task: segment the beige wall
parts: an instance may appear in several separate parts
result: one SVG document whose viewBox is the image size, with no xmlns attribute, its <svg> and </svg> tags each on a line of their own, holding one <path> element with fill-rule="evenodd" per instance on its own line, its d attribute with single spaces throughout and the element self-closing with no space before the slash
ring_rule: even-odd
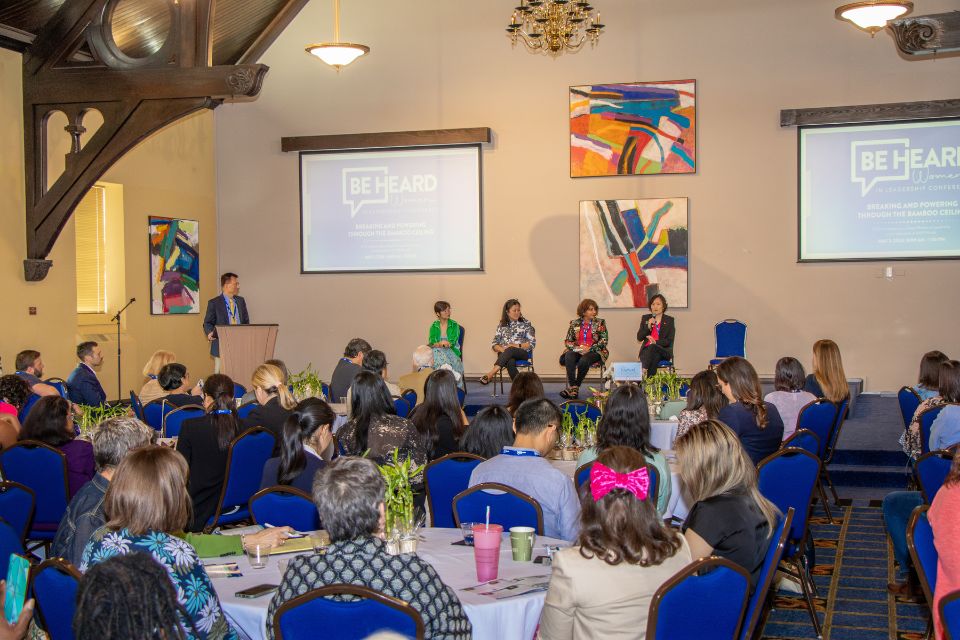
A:
<svg viewBox="0 0 960 640">
<path fill-rule="evenodd" d="M 111 315 L 132 296 L 138 301 L 128 310 L 123 328 L 123 394 L 132 388 L 139 390 L 143 363 L 156 348 L 173 350 L 195 376 L 206 375 L 213 369 L 198 316 L 161 317 L 149 315 L 147 215 L 199 219 L 201 248 L 201 297 L 211 297 L 219 288 L 217 279 L 215 189 L 213 151 L 213 115 L 203 111 L 164 129 L 135 148 L 102 177 L 104 181 L 123 184 L 124 214 L 125 298 L 109 301 Z M 5 233 L 0 234 L 0 287 L 5 301 L 0 307 L 0 348 L 5 372 L 13 372 L 15 353 L 27 347 L 42 351 L 47 375 L 66 376 L 75 364 L 74 348 L 78 337 L 75 288 L 74 230 L 69 222 L 50 255 L 54 265 L 46 279 L 38 283 L 24 282 L 22 263 L 25 254 L 21 61 L 19 54 L 0 49 L 0 218 Z M 99 374 L 110 399 L 116 395 L 116 350 L 112 345 L 104 349 L 105 361 Z M 83 334 L 110 334 L 116 325 L 83 326 Z M 27 315 L 29 305 L 39 308 L 36 316 Z"/>
<path fill-rule="evenodd" d="M 748 355 L 761 373 L 769 373 L 780 355 L 796 355 L 809 367 L 811 343 L 829 336 L 841 345 L 848 376 L 865 378 L 869 390 L 893 390 L 913 379 L 921 353 L 934 347 L 960 357 L 956 320 L 960 298 L 943 287 L 958 280 L 958 262 L 900 262 L 892 282 L 881 278 L 884 263 L 796 265 L 796 130 L 779 128 L 779 110 L 786 108 L 957 98 L 960 58 L 902 60 L 886 32 L 873 39 L 832 17 L 836 2 L 783 0 L 599 2 L 607 31 L 598 47 L 556 59 L 511 49 L 503 31 L 510 7 L 502 3 L 429 1 L 416 6 L 384 0 L 366 0 L 344 6 L 343 37 L 370 45 L 373 53 L 338 74 L 302 52 L 306 43 L 331 37 L 329 3 L 310 3 L 260 61 L 272 66 L 259 99 L 251 104 L 225 106 L 216 112 L 220 265 L 240 273 L 254 322 L 280 322 L 278 354 L 296 369 L 312 361 L 326 376 L 349 337 L 362 335 L 387 352 L 395 377 L 407 366 L 408 354 L 424 338 L 434 299 L 448 299 L 468 332 L 465 357 L 467 372 L 482 372 L 492 360 L 487 345 L 504 298 L 518 296 L 538 330 L 538 372 L 556 372 L 563 333 L 578 301 L 578 202 L 583 199 L 682 196 L 690 197 L 690 309 L 676 311 L 678 366 L 687 373 L 701 369 L 713 352 L 713 323 L 732 316 L 748 322 Z M 280 152 L 280 136 L 464 127 L 491 126 L 496 140 L 484 153 L 484 274 L 299 275 L 298 156 Z M 685 176 L 570 179 L 568 167 L 567 86 L 577 84 L 686 78 L 698 80 L 698 174 Z M 614 359 L 633 358 L 640 310 L 606 310 Z M 956 7 L 950 0 L 925 0 L 918 9 L 930 13 Z"/>
</svg>

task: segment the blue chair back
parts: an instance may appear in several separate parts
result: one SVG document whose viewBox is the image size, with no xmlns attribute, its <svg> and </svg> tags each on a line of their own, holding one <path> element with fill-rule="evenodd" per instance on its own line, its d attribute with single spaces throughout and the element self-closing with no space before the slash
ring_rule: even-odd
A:
<svg viewBox="0 0 960 640">
<path fill-rule="evenodd" d="M 960 590 L 956 590 L 946 595 L 941 598 L 939 606 L 940 619 L 946 634 L 947 640 L 960 640 Z"/>
<path fill-rule="evenodd" d="M 162 431 L 165 415 L 173 411 L 176 407 L 166 402 L 161 398 L 150 401 L 143 408 L 143 421 L 148 425 L 158 431 Z"/>
<path fill-rule="evenodd" d="M 49 379 L 42 381 L 46 384 L 53 387 L 57 390 L 61 397 L 69 399 L 68 389 L 67 388 L 66 381 L 61 378 L 49 378 Z"/>
<path fill-rule="evenodd" d="M 234 387 L 234 398 L 239 399 L 243 397 L 247 392 L 246 388 L 240 384 L 235 382 Z"/>
<path fill-rule="evenodd" d="M 917 483 L 921 490 L 925 503 L 930 504 L 944 482 L 953 462 L 955 453 L 941 450 L 936 450 L 921 455 L 916 462 L 914 470 Z"/>
<path fill-rule="evenodd" d="M 848 412 L 850 398 L 849 396 L 836 405 L 837 409 L 835 417 L 833 430 L 826 451 L 826 462 L 831 462 L 834 450 L 840 434 Z"/>
<path fill-rule="evenodd" d="M 504 532 L 515 526 L 532 526 L 539 535 L 543 535 L 543 520 L 542 509 L 535 499 L 512 488 L 498 483 L 482 483 L 469 488 L 453 497 L 453 506 L 455 526 L 459 527 L 462 522 L 484 522 L 488 505 L 490 509 L 490 523 L 502 525 Z"/>
<path fill-rule="evenodd" d="M 137 419 L 144 421 L 144 416 L 143 405 L 138 396 L 132 389 L 130 392 L 130 400 L 131 406 Z"/>
<path fill-rule="evenodd" d="M 458 402 L 462 409 L 465 403 L 466 392 L 464 388 L 457 387 L 456 392 L 457 392 Z"/>
<path fill-rule="evenodd" d="M 174 409 L 164 416 L 162 430 L 163 436 L 169 438 L 178 437 L 184 421 L 190 419 L 204 417 L 205 411 L 203 407 L 199 405 L 185 405 Z"/>
<path fill-rule="evenodd" d="M 401 397 L 394 397 L 394 402 L 395 410 L 397 415 L 402 418 L 406 418 L 410 414 L 411 407 L 407 400 Z"/>
<path fill-rule="evenodd" d="M 38 402 L 41 396 L 34 393 L 31 393 L 24 402 L 18 413 L 18 418 L 21 424 L 23 424 L 34 405 Z"/>
<path fill-rule="evenodd" d="M 416 390 L 410 389 L 406 389 L 401 392 L 401 397 L 406 400 L 410 408 L 412 408 L 416 406 L 418 398 Z"/>
<path fill-rule="evenodd" d="M 650 485 L 648 495 L 648 499 L 653 501 L 655 505 L 658 499 L 659 481 L 659 473 L 655 465 L 650 464 L 646 465 L 650 480 Z M 575 484 L 577 488 L 590 480 L 590 471 L 593 465 L 593 460 L 578 467 L 574 475 Z"/>
<path fill-rule="evenodd" d="M 929 452 L 929 443 L 933 422 L 942 410 L 945 405 L 939 405 L 925 410 L 920 414 L 919 419 L 921 447 L 921 454 Z"/>
<path fill-rule="evenodd" d="M 381 631 L 391 631 L 404 637 L 420 639 L 424 637 L 425 629 L 421 616 L 412 606 L 400 600 L 358 585 L 339 584 L 314 589 L 283 604 L 276 610 L 273 626 L 277 640 L 312 640 L 318 636 L 317 629 L 323 627 L 323 638 L 338 640 L 361 640 Z M 351 600 L 333 599 L 344 595 L 351 596 Z"/>
<path fill-rule="evenodd" d="M 254 524 L 278 526 L 289 526 L 298 531 L 314 531 L 322 528 L 317 508 L 309 495 L 298 489 L 286 486 L 276 486 L 259 491 L 250 498 L 249 507 Z"/>
<path fill-rule="evenodd" d="M 272 454 L 276 440 L 272 433 L 261 427 L 254 427 L 241 434 L 231 443 L 228 454 L 225 479 L 216 510 L 209 520 L 205 529 L 210 530 L 219 525 L 228 524 L 248 519 L 250 514 L 248 504 L 251 497 L 258 491 L 264 466 Z"/>
<path fill-rule="evenodd" d="M 256 408 L 260 406 L 256 401 L 252 402 L 248 402 L 237 409 L 238 418 L 242 419 L 247 418 L 252 411 Z"/>
<path fill-rule="evenodd" d="M 588 401 L 584 400 L 568 400 L 560 404 L 560 410 L 565 413 L 569 413 L 575 426 L 578 426 L 582 418 L 586 417 L 594 421 L 599 420 L 602 416 L 602 412 L 599 407 Z"/>
<path fill-rule="evenodd" d="M 336 402 L 336 400 L 330 397 L 330 388 L 327 383 L 321 382 L 321 393 L 328 403 L 331 402 Z"/>
<path fill-rule="evenodd" d="M 460 324 L 460 333 L 457 340 L 457 345 L 459 350 L 462 355 L 463 352 L 463 347 L 465 336 L 465 328 Z"/>
<path fill-rule="evenodd" d="M 709 557 L 695 561 L 661 585 L 652 598 L 648 618 L 646 636 L 647 640 L 673 640 L 682 639 L 715 640 L 735 638 L 740 630 L 747 604 L 750 586 L 750 578 L 746 570 L 728 560 L 715 557 Z"/>
<path fill-rule="evenodd" d="M 819 481 L 821 462 L 815 455 L 806 450 L 795 448 L 788 448 L 780 450 L 761 461 L 758 465 L 758 487 L 761 493 L 784 513 L 792 508 L 795 512 L 787 538 L 788 544 L 784 554 L 788 558 L 803 552 L 808 526 L 808 517 L 813 497 Z"/>
<path fill-rule="evenodd" d="M 909 521 L 907 531 L 907 546 L 929 606 L 932 610 L 934 605 L 933 595 L 936 589 L 938 557 L 938 553 L 934 543 L 934 535 L 927 516 L 929 505 L 921 505 L 914 510 Z"/>
<path fill-rule="evenodd" d="M 922 401 L 919 395 L 912 387 L 904 386 L 898 392 L 898 402 L 905 429 L 908 428 L 912 420 L 913 416 Z"/>
<path fill-rule="evenodd" d="M 0 574 L 6 578 L 9 566 L 10 555 L 14 553 L 24 555 L 25 550 L 18 532 L 6 521 L 0 519 Z"/>
<path fill-rule="evenodd" d="M 803 429 L 794 432 L 790 437 L 781 444 L 781 449 L 793 447 L 805 450 L 811 453 L 815 456 L 819 456 L 820 446 L 820 442 L 818 437 L 814 432 L 807 429 Z"/>
<path fill-rule="evenodd" d="M 746 324 L 741 321 L 733 319 L 727 319 L 715 325 L 715 358 L 721 359 L 738 356 L 746 358 L 745 345 L 747 328 Z"/>
<path fill-rule="evenodd" d="M 0 466 L 6 480 L 23 484 L 34 492 L 35 500 L 35 509 L 33 522 L 27 536 L 29 539 L 52 540 L 67 507 L 69 496 L 66 457 L 62 452 L 41 442 L 26 440 L 19 442 L 0 453 Z"/>
<path fill-rule="evenodd" d="M 452 528 L 456 526 L 453 510 L 453 500 L 455 496 L 468 488 L 471 473 L 484 459 L 479 456 L 463 452 L 455 452 L 432 461 L 425 467 L 424 476 L 427 504 L 433 528 Z"/>
<path fill-rule="evenodd" d="M 30 582 L 40 625 L 47 633 L 51 640 L 70 640 L 74 638 L 72 626 L 80 575 L 74 567 L 62 559 L 55 558 L 44 561 L 32 569 Z"/>
<path fill-rule="evenodd" d="M 768 548 L 758 578 L 757 587 L 749 599 L 739 640 L 749 640 L 753 637 L 755 628 L 762 618 L 763 611 L 767 598 L 767 594 L 771 587 L 779 564 L 785 550 L 787 539 L 795 513 L 792 507 L 784 515 L 779 517 L 777 526 L 770 538 Z"/>
<path fill-rule="evenodd" d="M 819 450 L 817 454 L 821 461 L 826 459 L 827 446 L 832 440 L 833 431 L 836 418 L 837 406 L 825 399 L 821 398 L 808 404 L 802 408 L 798 416 L 797 430 L 805 429 L 813 432 L 819 440 Z"/>
<path fill-rule="evenodd" d="M 7 481 L 8 482 L 0 482 L 0 517 L 11 527 L 16 531 L 20 540 L 25 540 L 33 521 L 36 502 L 36 496 L 32 489 L 20 483 Z M 6 576 L 5 572 L 0 571 L 0 575 Z"/>
</svg>

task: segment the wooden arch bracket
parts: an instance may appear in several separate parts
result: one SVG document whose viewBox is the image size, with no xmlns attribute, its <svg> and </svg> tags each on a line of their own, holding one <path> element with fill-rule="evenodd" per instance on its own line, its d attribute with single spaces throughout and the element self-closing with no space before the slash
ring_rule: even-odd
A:
<svg viewBox="0 0 960 640">
<path fill-rule="evenodd" d="M 166 39 L 155 51 L 142 58 L 129 58 L 115 40 L 112 13 L 113 0 L 71 0 L 64 3 L 54 18 L 47 24 L 23 55 L 24 122 L 27 258 L 23 263 L 26 281 L 43 281 L 52 263 L 46 259 L 74 209 L 93 184 L 131 148 L 161 128 L 200 109 L 213 109 L 227 99 L 256 98 L 269 67 L 259 64 L 211 66 L 210 22 L 213 0 L 167 0 L 170 17 Z M 48 188 L 46 131 L 48 118 L 58 110 L 66 115 L 72 142 L 62 175 Z M 103 116 L 103 124 L 82 146 L 83 117 L 94 108 Z M 74 55 L 85 46 L 90 56 Z"/>
</svg>

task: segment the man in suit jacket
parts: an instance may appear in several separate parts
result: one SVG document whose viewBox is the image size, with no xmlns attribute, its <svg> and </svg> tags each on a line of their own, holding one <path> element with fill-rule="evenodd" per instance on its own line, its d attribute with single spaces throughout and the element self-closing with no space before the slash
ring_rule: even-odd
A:
<svg viewBox="0 0 960 640">
<path fill-rule="evenodd" d="M 636 338 L 641 342 L 639 359 L 648 377 L 656 373 L 660 360 L 673 360 L 673 345 L 675 337 L 675 325 L 673 317 L 664 314 L 668 307 L 665 297 L 661 294 L 656 294 L 650 300 L 649 304 L 650 314 L 644 314 L 641 319 L 641 325 Z"/>
<path fill-rule="evenodd" d="M 244 299 L 238 295 L 239 289 L 239 278 L 237 274 L 228 272 L 223 274 L 220 279 L 222 294 L 208 301 L 203 326 L 206 335 L 211 344 L 210 353 L 216 360 L 215 369 L 219 373 L 220 361 L 219 341 L 216 331 L 216 325 L 241 324 L 249 324 L 250 322 L 246 304 Z"/>
<path fill-rule="evenodd" d="M 80 362 L 69 376 L 66 382 L 70 398 L 76 405 L 98 406 L 106 402 L 106 394 L 93 368 L 100 365 L 103 360 L 101 349 L 95 341 L 87 341 L 79 344 L 77 348 L 77 356 Z"/>
</svg>

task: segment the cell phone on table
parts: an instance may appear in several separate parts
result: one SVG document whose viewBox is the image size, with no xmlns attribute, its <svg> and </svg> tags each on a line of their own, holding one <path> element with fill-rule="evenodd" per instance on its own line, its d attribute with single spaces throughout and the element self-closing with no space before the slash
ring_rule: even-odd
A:
<svg viewBox="0 0 960 640">
<path fill-rule="evenodd" d="M 6 579 L 6 588 L 4 614 L 7 621 L 12 624 L 16 623 L 23 609 L 25 603 L 30 565 L 29 560 L 24 556 L 12 552 L 10 557 Z"/>
<path fill-rule="evenodd" d="M 241 598 L 257 598 L 272 592 L 278 588 L 278 585 L 266 584 L 256 585 L 236 592 L 234 596 Z"/>
</svg>

